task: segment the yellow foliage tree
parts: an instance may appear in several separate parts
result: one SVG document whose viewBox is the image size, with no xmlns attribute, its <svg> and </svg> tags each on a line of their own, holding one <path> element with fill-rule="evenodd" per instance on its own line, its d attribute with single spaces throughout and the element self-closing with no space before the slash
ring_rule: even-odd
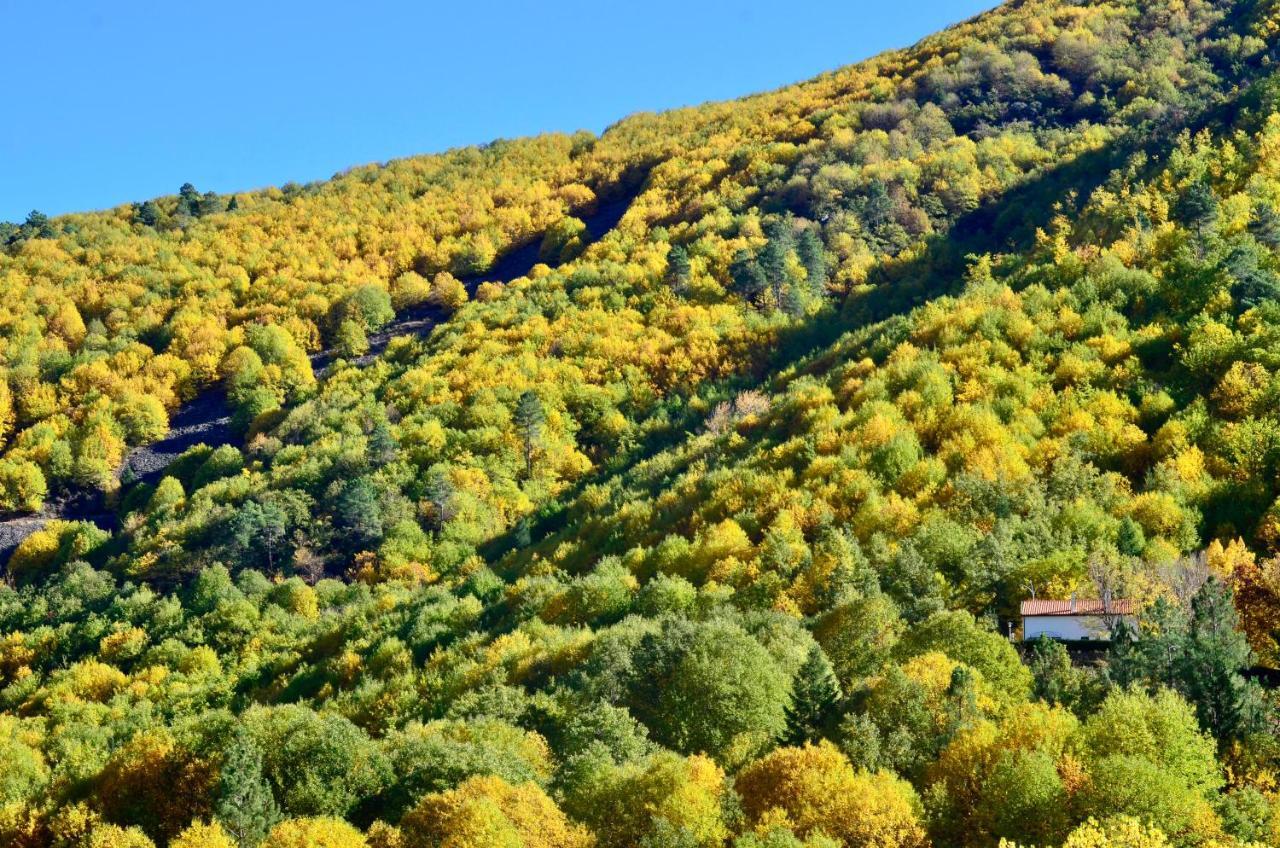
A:
<svg viewBox="0 0 1280 848">
<path fill-rule="evenodd" d="M 85 848 L 155 848 L 155 843 L 136 827 L 125 828 L 105 823 L 94 828 L 86 839 L 79 844 Z"/>
<path fill-rule="evenodd" d="M 397 827 L 378 820 L 368 829 L 367 839 L 370 848 L 405 848 L 405 843 L 402 831 Z"/>
<path fill-rule="evenodd" d="M 37 576 L 54 560 L 61 544 L 63 532 L 71 527 L 71 523 L 55 520 L 47 523 L 40 529 L 25 538 L 12 553 L 7 566 L 8 572 L 15 579 L 21 580 Z"/>
<path fill-rule="evenodd" d="M 359 831 L 343 820 L 329 817 L 314 817 L 287 820 L 274 826 L 258 848 L 367 848 L 368 843 Z"/>
<path fill-rule="evenodd" d="M 13 427 L 15 418 L 15 412 L 11 390 L 6 375 L 0 374 L 0 448 L 4 447 L 7 438 Z"/>
<path fill-rule="evenodd" d="M 147 730 L 136 735 L 113 755 L 103 770 L 99 780 L 99 797 L 104 811 L 112 820 L 140 824 L 159 840 L 174 838 L 192 819 L 209 815 L 211 793 L 215 777 L 213 768 L 178 745 L 168 732 Z"/>
<path fill-rule="evenodd" d="M 169 848 L 238 848 L 237 844 L 217 822 L 204 823 L 196 820 L 178 834 L 169 844 Z"/>
<path fill-rule="evenodd" d="M 1127 816 L 1116 816 L 1100 822 L 1090 819 L 1072 831 L 1062 848 L 1170 848 L 1171 844 L 1165 834 L 1157 828 L 1145 825 L 1137 819 Z"/>
<path fill-rule="evenodd" d="M 590 848 L 595 840 L 586 829 L 570 821 L 549 797 L 532 782 L 514 786 L 495 776 L 472 777 L 451 791 L 427 795 L 401 822 L 406 848 Z"/>
<path fill-rule="evenodd" d="M 744 768 L 735 782 L 748 818 L 752 824 L 785 822 L 801 837 L 820 831 L 838 840 L 846 848 L 916 848 L 929 843 L 920 821 L 920 803 L 909 785 L 889 773 L 858 773 L 831 743 L 824 741 L 814 746 L 780 748 Z"/>
<path fill-rule="evenodd" d="M 1224 545 L 1215 538 L 1205 550 L 1206 563 L 1211 572 L 1231 585 L 1242 628 L 1251 646 L 1263 663 L 1273 666 L 1280 662 L 1280 645 L 1276 640 L 1276 634 L 1280 632 L 1280 559 L 1271 559 L 1260 564 L 1241 538 L 1233 540 Z"/>
</svg>

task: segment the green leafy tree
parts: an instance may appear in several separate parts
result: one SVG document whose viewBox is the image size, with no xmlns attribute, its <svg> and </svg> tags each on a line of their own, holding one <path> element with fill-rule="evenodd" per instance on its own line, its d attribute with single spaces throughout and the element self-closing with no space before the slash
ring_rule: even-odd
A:
<svg viewBox="0 0 1280 848">
<path fill-rule="evenodd" d="M 897 654 L 903 659 L 933 651 L 938 651 L 979 671 L 985 680 L 1012 702 L 1025 701 L 1031 687 L 1032 677 L 1009 641 L 995 632 L 980 625 L 970 614 L 959 611 L 938 612 L 916 626 L 908 628 L 897 647 Z"/>
<path fill-rule="evenodd" d="M 396 778 L 372 803 L 381 818 L 395 822 L 426 794 L 453 789 L 470 777 L 478 775 L 495 775 L 514 785 L 529 782 L 545 784 L 550 773 L 550 761 L 544 740 L 537 734 L 519 729 L 502 720 L 488 717 L 469 721 L 453 720 L 410 725 L 389 735 L 384 745 Z"/>
<path fill-rule="evenodd" d="M 377 744 L 349 720 L 339 715 L 318 713 L 303 705 L 290 704 L 270 707 L 254 707 L 245 712 L 244 721 L 262 754 L 264 775 L 282 812 L 289 816 L 344 816 L 383 789 L 391 775 L 387 759 Z"/>
<path fill-rule="evenodd" d="M 344 319 L 338 326 L 334 339 L 334 350 L 340 356 L 348 358 L 358 357 L 368 352 L 370 345 L 364 329 L 359 322 L 349 319 Z"/>
<path fill-rule="evenodd" d="M 849 598 L 820 617 L 815 625 L 814 635 L 832 664 L 838 680 L 846 691 L 850 691 L 864 679 L 879 672 L 889 659 L 903 629 L 903 623 L 894 604 L 885 596 L 877 592 L 866 596 L 859 595 Z"/>
<path fill-rule="evenodd" d="M 1160 689 L 1153 695 L 1137 689 L 1128 691 L 1114 690 L 1081 726 L 1077 747 L 1088 761 L 1102 760 L 1111 756 L 1121 756 L 1150 763 L 1201 797 L 1207 797 L 1223 785 L 1222 768 L 1216 760 L 1214 741 L 1199 728 L 1193 707 L 1170 689 Z"/>
<path fill-rule="evenodd" d="M 767 650 L 741 627 L 730 622 L 716 621 L 695 625 L 672 621 L 659 632 L 643 639 L 634 662 L 638 674 L 630 699 L 632 711 L 648 726 L 658 741 L 686 754 L 704 752 L 724 762 L 738 762 L 762 750 L 785 733 L 790 681 Z"/>
<path fill-rule="evenodd" d="M 370 283 L 356 287 L 341 305 L 338 317 L 339 321 L 348 320 L 356 322 L 365 332 L 379 329 L 395 317 L 390 295 L 386 288 L 380 285 Z"/>
<path fill-rule="evenodd" d="M 586 225 L 582 220 L 572 216 L 566 216 L 550 227 L 544 237 L 539 249 L 539 261 L 550 264 L 558 264 L 570 261 L 578 256 L 586 246 L 589 238 Z"/>
</svg>

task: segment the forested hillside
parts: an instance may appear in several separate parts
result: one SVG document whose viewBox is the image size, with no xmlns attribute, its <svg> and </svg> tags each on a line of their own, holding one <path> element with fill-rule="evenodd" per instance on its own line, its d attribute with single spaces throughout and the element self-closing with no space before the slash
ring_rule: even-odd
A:
<svg viewBox="0 0 1280 848">
<path fill-rule="evenodd" d="M 109 847 L 918 848 L 925 846 L 1235 846 L 1280 844 L 1280 701 L 1251 678 L 1280 665 L 1280 10 L 1275 0 L 1020 0 L 902 50 L 770 94 L 621 121 L 602 134 L 550 135 L 353 169 L 322 183 L 225 196 L 195 190 L 95 213 L 0 226 L 0 508 L 13 541 L 0 609 L 0 845 Z M 1141 614 L 1097 661 L 1074 663 L 1060 644 L 1013 642 L 1019 601 L 1029 597 L 1132 598 Z"/>
</svg>

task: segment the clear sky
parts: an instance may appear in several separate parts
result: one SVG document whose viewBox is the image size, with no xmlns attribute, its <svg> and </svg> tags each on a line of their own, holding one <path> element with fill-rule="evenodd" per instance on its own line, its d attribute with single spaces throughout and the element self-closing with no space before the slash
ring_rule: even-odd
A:
<svg viewBox="0 0 1280 848">
<path fill-rule="evenodd" d="M 780 86 L 900 46 L 997 4 L 995 0 L 688 0 L 523 2 L 486 0 L 362 0 L 345 2 L 282 0 L 0 0 L 0 57 L 7 81 L 0 109 L 0 220 L 21 221 L 33 207 L 50 214 L 98 208 L 175 192 L 184 181 L 220 193 L 324 178 L 353 165 L 550 130 L 600 130 L 627 114 L 729 98 Z"/>
</svg>

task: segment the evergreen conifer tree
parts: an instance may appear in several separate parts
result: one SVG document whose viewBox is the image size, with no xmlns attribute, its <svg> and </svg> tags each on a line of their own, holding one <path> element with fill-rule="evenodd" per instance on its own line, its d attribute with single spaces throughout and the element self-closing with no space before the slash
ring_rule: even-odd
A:
<svg viewBox="0 0 1280 848">
<path fill-rule="evenodd" d="M 541 402 L 535 391 L 527 390 L 520 396 L 514 413 L 513 420 L 522 440 L 527 476 L 532 476 L 533 457 L 541 437 L 546 415 Z"/>
<path fill-rule="evenodd" d="M 227 750 L 219 777 L 213 809 L 214 817 L 242 848 L 257 845 L 281 816 L 277 804 L 263 775 L 263 763 L 261 751 L 247 730 L 239 727 Z"/>
<path fill-rule="evenodd" d="M 807 657 L 796 674 L 792 687 L 792 701 L 787 710 L 787 740 L 789 744 L 800 744 L 817 738 L 831 716 L 841 696 L 840 687 L 832 666 L 825 653 L 819 645 L 815 644 L 810 647 Z"/>
<path fill-rule="evenodd" d="M 680 245 L 673 246 L 668 255 L 668 264 L 667 279 L 672 288 L 678 293 L 682 294 L 687 290 L 691 271 L 691 263 L 686 248 Z"/>
</svg>

